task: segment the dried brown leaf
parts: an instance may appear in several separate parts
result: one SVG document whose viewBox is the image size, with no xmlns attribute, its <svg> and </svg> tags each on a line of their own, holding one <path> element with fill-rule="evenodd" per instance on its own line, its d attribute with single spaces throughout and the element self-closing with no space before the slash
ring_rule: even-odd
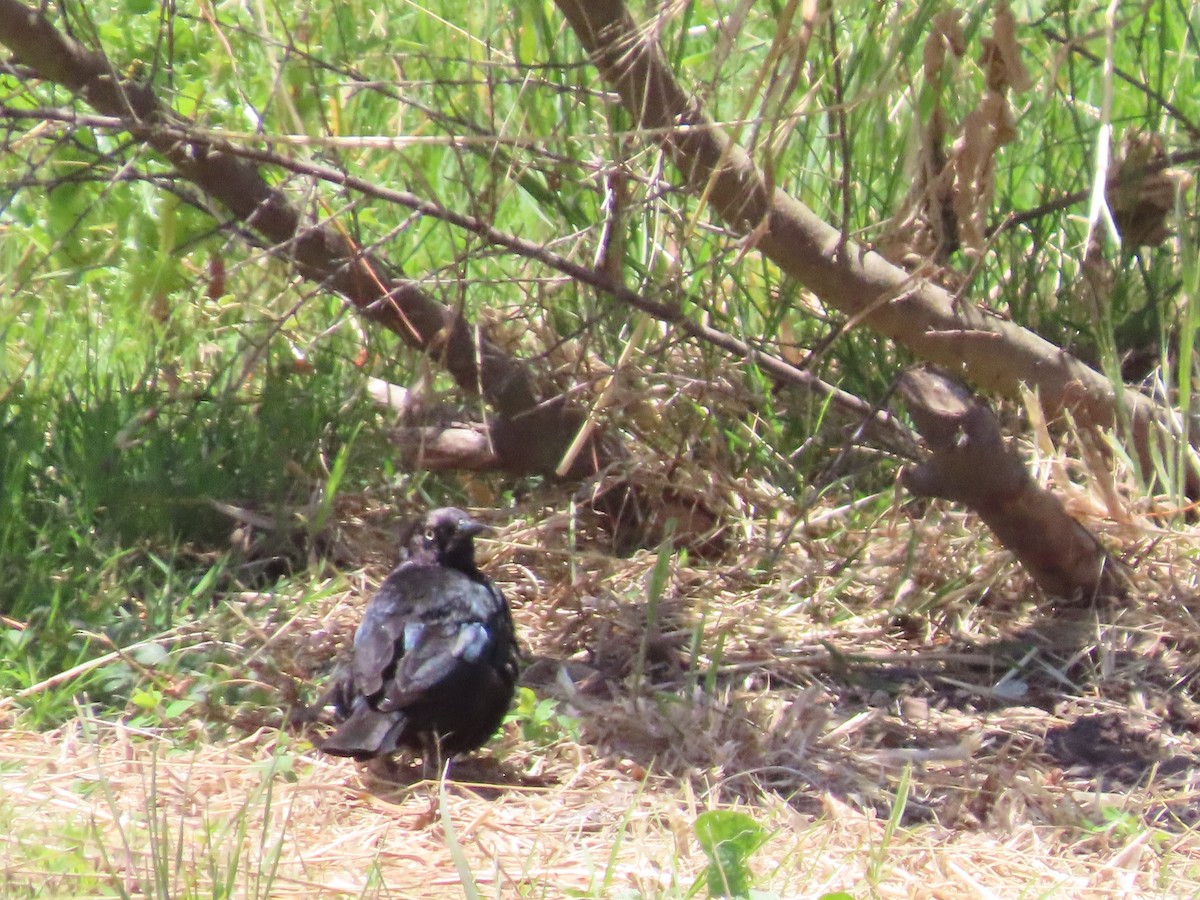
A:
<svg viewBox="0 0 1200 900">
<path fill-rule="evenodd" d="M 997 8 L 991 37 L 982 39 L 981 66 L 986 73 L 988 87 L 992 90 L 1001 92 L 1008 88 L 1021 92 L 1031 89 L 1033 82 L 1020 57 L 1020 46 L 1016 37 L 1016 21 L 1007 3 L 1001 3 Z"/>
<path fill-rule="evenodd" d="M 966 43 L 961 24 L 963 14 L 961 10 L 950 8 L 936 15 L 933 20 L 931 32 L 925 43 L 923 53 L 923 63 L 926 77 L 932 83 L 941 73 L 948 52 L 958 59 L 966 53 Z"/>
<path fill-rule="evenodd" d="M 1133 130 L 1125 136 L 1120 157 L 1112 170 L 1116 186 L 1108 191 L 1108 202 L 1124 244 L 1128 248 L 1159 245 L 1171 234 L 1166 219 L 1174 208 L 1177 196 L 1191 187 L 1191 175 L 1179 169 L 1161 168 L 1167 155 L 1161 136 Z"/>
</svg>

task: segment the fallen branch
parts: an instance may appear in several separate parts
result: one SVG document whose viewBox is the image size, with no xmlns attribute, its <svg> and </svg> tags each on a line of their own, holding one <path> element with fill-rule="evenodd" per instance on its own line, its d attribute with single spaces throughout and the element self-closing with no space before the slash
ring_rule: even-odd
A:
<svg viewBox="0 0 1200 900">
<path fill-rule="evenodd" d="M 636 128 L 659 134 L 660 143 L 694 195 L 704 198 L 727 225 L 747 238 L 760 251 L 826 303 L 908 348 L 923 359 L 946 367 L 985 391 L 1015 398 L 1022 383 L 1035 389 L 1051 421 L 1067 410 L 1082 427 L 1126 427 L 1146 472 L 1152 472 L 1153 442 L 1173 443 L 1177 438 L 1165 427 L 1162 411 L 1152 400 L 1134 391 L 1118 390 L 1106 377 L 1044 339 L 1014 323 L 993 317 L 937 286 L 923 281 L 850 240 L 780 188 L 773 189 L 745 150 L 733 142 L 679 86 L 657 42 L 658 28 L 637 26 L 621 0 L 555 0 L 602 76 L 620 97 Z M 1188 488 L 1200 491 L 1194 470 Z"/>
<path fill-rule="evenodd" d="M 512 472 L 512 465 L 505 465 L 492 446 L 486 426 L 478 423 L 454 423 L 440 426 L 400 427 L 393 429 L 391 437 L 399 452 L 399 462 L 406 468 L 433 471 L 495 471 L 501 469 Z"/>
<path fill-rule="evenodd" d="M 333 168 L 250 147 L 237 146 L 164 108 L 147 87 L 108 77 L 108 60 L 57 34 L 48 22 L 28 11 L 25 22 L 11 22 L 24 7 L 15 0 L 0 0 L 0 39 L 43 75 L 81 91 L 104 116 L 86 116 L 68 110 L 0 108 L 0 118 L 38 120 L 127 132 L 163 153 L 183 174 L 274 244 L 270 251 L 293 261 L 304 275 L 347 297 L 362 313 L 398 334 L 408 344 L 436 356 L 466 393 L 481 393 L 501 416 L 494 458 L 480 464 L 517 472 L 531 472 L 528 446 L 537 446 L 537 469 L 575 480 L 588 477 L 611 461 L 618 448 L 601 433 L 586 441 L 561 472 L 561 455 L 587 421 L 587 412 L 558 400 L 537 404 L 525 364 L 494 346 L 459 314 L 432 300 L 412 282 L 391 274 L 385 262 L 351 244 L 348 237 L 328 224 L 305 226 L 280 192 L 268 186 L 251 163 L 270 165 L 397 204 L 471 232 L 493 244 L 539 262 L 677 328 L 685 334 L 754 364 L 780 382 L 808 389 L 865 422 L 863 432 L 887 446 L 908 449 L 913 436 L 888 413 L 739 338 L 686 317 L 678 307 L 629 290 L 602 271 L 580 265 L 533 242 L 502 232 L 483 220 L 445 208 L 405 191 L 383 187 Z M 50 53 L 61 65 L 39 65 L 40 53 Z"/>
<path fill-rule="evenodd" d="M 1094 535 L 1068 514 L 1058 497 L 1036 484 L 1018 455 L 1004 445 L 998 420 L 988 407 L 944 374 L 933 370 L 910 370 L 899 378 L 898 391 L 932 454 L 924 463 L 901 470 L 901 483 L 917 496 L 936 497 L 959 503 L 979 515 L 1003 546 L 1012 551 L 1045 593 L 1070 600 L 1120 597 L 1124 590 L 1115 567 Z"/>
<path fill-rule="evenodd" d="M 283 156 L 273 151 L 229 144 L 202 129 L 172 125 L 143 126 L 118 117 L 79 116 L 68 111 L 47 109 L 21 110 L 0 107 L 0 119 L 30 119 L 53 121 L 128 132 L 142 139 L 166 137 L 182 143 L 202 143 L 220 147 L 221 152 L 246 161 L 269 165 L 355 191 L 369 197 L 396 204 L 470 232 L 490 243 L 542 264 L 673 327 L 689 337 L 720 348 L 736 358 L 747 360 L 782 384 L 806 389 L 864 423 L 862 432 L 884 446 L 906 453 L 912 449 L 914 437 L 905 427 L 885 410 L 876 409 L 860 398 L 825 381 L 811 373 L 726 332 L 686 317 L 679 306 L 632 291 L 603 271 L 578 264 L 534 242 L 500 230 L 478 218 L 449 209 L 406 191 L 381 186 L 325 165 Z M 271 140 L 266 135 L 254 139 Z"/>
<path fill-rule="evenodd" d="M 435 301 L 388 263 L 359 247 L 334 222 L 307 222 L 281 192 L 267 184 L 255 167 L 222 144 L 196 136 L 193 124 L 163 105 L 148 86 L 123 79 L 103 54 L 89 50 L 60 32 L 38 11 L 15 0 L 0 0 L 0 42 L 10 49 L 18 63 L 80 94 L 94 109 L 123 123 L 122 127 L 160 153 L 181 174 L 271 243 L 270 253 L 291 263 L 301 275 L 345 297 L 366 317 L 393 331 L 408 345 L 428 354 L 450 373 L 461 390 L 470 395 L 481 394 L 498 414 L 508 440 L 494 444 L 503 461 L 527 472 L 529 443 L 546 449 L 538 460 L 547 460 L 542 471 L 553 472 L 560 455 L 585 419 L 586 412 L 563 401 L 539 402 L 528 366 L 489 340 L 460 313 Z M 611 442 L 603 445 L 599 435 L 566 476 L 575 479 L 586 477 L 608 462 Z"/>
</svg>

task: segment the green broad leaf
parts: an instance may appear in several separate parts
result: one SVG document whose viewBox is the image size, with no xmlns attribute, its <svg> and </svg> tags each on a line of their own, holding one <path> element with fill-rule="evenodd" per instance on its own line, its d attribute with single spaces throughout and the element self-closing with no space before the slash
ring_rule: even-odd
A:
<svg viewBox="0 0 1200 900">
<path fill-rule="evenodd" d="M 205 85 L 197 81 L 181 84 L 174 98 L 173 104 L 176 111 L 182 116 L 192 119 L 201 113 L 201 105 L 205 96 Z"/>
<path fill-rule="evenodd" d="M 538 59 L 539 50 L 537 29 L 533 14 L 527 6 L 523 6 L 520 15 L 518 52 L 520 62 L 524 65 L 529 65 Z"/>
<path fill-rule="evenodd" d="M 768 832 L 746 813 L 728 810 L 712 810 L 699 815 L 694 826 L 699 843 L 710 861 L 706 873 L 709 895 L 715 897 L 749 897 L 751 888 L 751 879 L 748 863 L 750 856 L 767 840 Z"/>
<path fill-rule="evenodd" d="M 165 714 L 167 718 L 177 718 L 183 715 L 195 705 L 195 701 L 188 699 L 178 699 L 168 704 L 165 709 Z"/>
<path fill-rule="evenodd" d="M 157 708 L 162 699 L 161 691 L 153 690 L 146 690 L 140 689 L 135 691 L 131 697 L 131 700 L 134 705 L 145 710 L 152 710 Z"/>
<path fill-rule="evenodd" d="M 155 643 L 149 643 L 134 649 L 131 654 L 134 660 L 141 665 L 148 667 L 154 667 L 159 665 L 166 660 L 169 654 L 167 650 L 159 644 Z"/>
</svg>

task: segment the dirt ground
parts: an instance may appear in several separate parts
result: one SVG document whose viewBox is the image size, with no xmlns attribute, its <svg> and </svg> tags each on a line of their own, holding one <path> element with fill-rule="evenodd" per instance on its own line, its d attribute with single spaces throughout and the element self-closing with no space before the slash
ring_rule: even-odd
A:
<svg viewBox="0 0 1200 900">
<path fill-rule="evenodd" d="M 1196 541 L 1132 514 L 1116 525 L 1077 495 L 1071 505 L 1129 570 L 1134 592 L 1120 604 L 1051 605 L 970 517 L 936 506 L 916 511 L 884 494 L 857 505 L 727 520 L 722 554 L 673 556 L 654 575 L 659 554 L 643 550 L 623 559 L 603 551 L 568 513 L 550 506 L 482 515 L 497 528 L 479 547 L 483 567 L 509 596 L 524 647 L 526 704 L 485 752 L 454 763 L 444 783 L 417 782 L 404 760 L 386 772 L 323 756 L 312 747 L 322 727 L 280 727 L 290 694 L 311 698 L 350 636 L 365 597 L 391 565 L 394 512 L 351 498 L 342 503 L 338 541 L 354 548 L 362 566 L 311 596 L 256 592 L 231 595 L 207 621 L 162 642 L 171 651 L 239 637 L 226 678 L 256 683 L 280 700 L 274 709 L 231 708 L 218 727 L 203 716 L 149 729 L 86 714 L 50 734 L 11 728 L 0 739 L 0 858 L 8 891 L 58 896 L 96 892 L 223 895 L 440 897 L 467 896 L 685 896 L 709 863 L 693 833 L 696 817 L 707 809 L 742 809 L 771 833 L 751 862 L 755 887 L 767 896 L 810 897 L 843 890 L 853 897 L 1182 896 L 1200 893 L 1196 645 Z"/>
</svg>

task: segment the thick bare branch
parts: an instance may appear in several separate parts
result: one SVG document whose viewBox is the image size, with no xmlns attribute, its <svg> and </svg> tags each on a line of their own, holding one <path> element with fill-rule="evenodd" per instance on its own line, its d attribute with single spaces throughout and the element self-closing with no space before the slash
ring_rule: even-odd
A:
<svg viewBox="0 0 1200 900">
<path fill-rule="evenodd" d="M 412 468 L 433 471 L 445 470 L 462 471 L 494 471 L 502 468 L 502 461 L 495 452 L 485 425 L 478 423 L 456 423 L 443 426 L 399 427 L 393 430 L 392 438 L 400 454 L 400 462 Z"/>
<path fill-rule="evenodd" d="M 463 391 L 483 395 L 509 427 L 514 437 L 507 448 L 524 471 L 529 459 L 519 446 L 526 441 L 542 447 L 565 447 L 584 414 L 553 405 L 539 405 L 526 366 L 481 335 L 461 314 L 435 301 L 385 262 L 355 246 L 349 237 L 329 223 L 307 223 L 281 192 L 267 184 L 254 166 L 217 142 L 204 139 L 180 139 L 191 124 L 165 107 L 148 87 L 119 78 L 104 56 L 61 34 L 42 14 L 15 0 L 0 0 L 0 41 L 11 50 L 16 60 L 45 78 L 75 90 L 97 111 L 132 123 L 136 134 L 161 154 L 183 175 L 228 209 L 233 215 L 274 244 L 273 252 L 292 262 L 300 273 L 347 298 L 366 316 L 390 329 L 411 346 L 430 354 L 449 371 Z"/>
<path fill-rule="evenodd" d="M 201 129 L 180 124 L 141 126 L 116 116 L 82 115 L 59 109 L 11 109 L 0 107 L 0 119 L 54 121 L 76 126 L 126 131 L 141 139 L 172 137 L 177 143 L 219 146 L 224 154 L 348 188 L 363 195 L 396 204 L 470 232 L 489 242 L 554 270 L 668 324 L 692 338 L 719 347 L 736 358 L 748 360 L 782 384 L 794 385 L 817 395 L 864 422 L 864 433 L 884 446 L 909 452 L 916 438 L 892 415 L 782 359 L 711 325 L 689 319 L 680 308 L 629 289 L 602 270 L 581 265 L 533 241 L 501 231 L 482 219 L 452 210 L 407 191 L 380 185 L 319 163 L 286 157 L 272 150 L 226 144 Z M 507 460 L 496 468 L 509 468 Z"/>
<path fill-rule="evenodd" d="M 638 127 L 658 133 L 664 148 L 695 194 L 705 197 L 722 221 L 755 242 L 758 249 L 830 305 L 989 392 L 1013 397 L 1022 383 L 1035 387 L 1050 419 L 1067 409 L 1081 425 L 1109 427 L 1126 417 L 1140 457 L 1147 462 L 1160 411 L 1148 398 L 1131 391 L 1119 391 L 1102 375 L 1029 330 L 989 315 L 852 242 L 842 242 L 839 232 L 781 189 L 771 190 L 747 153 L 730 139 L 679 86 L 654 39 L 655 28 L 638 28 L 620 0 L 555 0 L 606 81 L 614 88 Z"/>
<path fill-rule="evenodd" d="M 960 503 L 976 513 L 1004 546 L 1011 550 L 1046 594 L 1070 600 L 1120 599 L 1125 589 L 1116 567 L 1094 535 L 1068 513 L 1058 497 L 1036 484 L 1018 455 L 1004 444 L 999 423 L 991 409 L 945 375 L 931 368 L 907 371 L 899 380 L 898 389 L 931 453 L 922 464 L 902 470 L 901 482 L 916 495 L 942 498 Z"/>
</svg>

